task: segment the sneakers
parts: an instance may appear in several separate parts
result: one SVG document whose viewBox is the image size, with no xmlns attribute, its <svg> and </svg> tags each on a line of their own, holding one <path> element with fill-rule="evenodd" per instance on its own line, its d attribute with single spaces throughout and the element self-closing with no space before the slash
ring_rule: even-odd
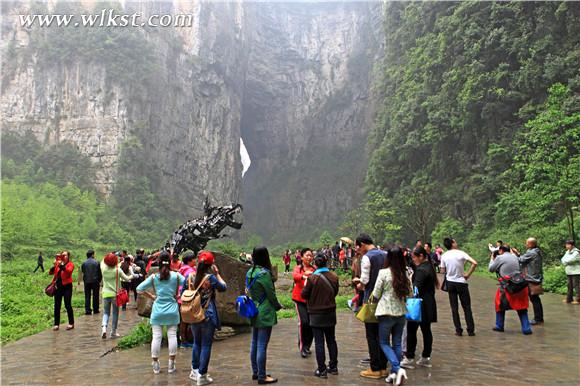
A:
<svg viewBox="0 0 580 386">
<path fill-rule="evenodd" d="M 59 326 L 58 325 L 54 325 L 56 326 L 53 326 L 52 330 L 54 331 L 58 331 L 59 330 Z"/>
<path fill-rule="evenodd" d="M 362 365 L 368 365 L 370 362 L 370 358 L 364 358 L 366 359 L 361 359 L 359 363 Z"/>
<path fill-rule="evenodd" d="M 408 378 L 407 379 L 406 371 L 402 368 L 400 368 L 396 375 L 395 384 L 397 386 L 404 384 Z"/>
<path fill-rule="evenodd" d="M 160 366 L 159 361 L 153 361 L 152 364 L 152 366 L 154 374 L 159 374 L 160 372 Z"/>
<path fill-rule="evenodd" d="M 102 339 L 106 339 L 107 336 L 106 327 L 102 327 L 102 333 L 101 335 Z"/>
<path fill-rule="evenodd" d="M 172 373 L 176 371 L 175 361 L 171 359 L 169 359 L 168 364 L 168 373 Z"/>
<path fill-rule="evenodd" d="M 570 304 L 576 305 L 580 304 L 580 301 L 576 300 L 575 300 Z"/>
<path fill-rule="evenodd" d="M 417 360 L 416 364 L 419 366 L 428 367 L 432 367 L 431 361 L 430 357 L 425 357 L 427 358 L 422 357 L 421 359 Z"/>
<path fill-rule="evenodd" d="M 111 340 L 112 339 L 117 338 L 119 338 L 121 335 L 116 332 L 117 331 L 112 331 L 110 335 Z"/>
<path fill-rule="evenodd" d="M 199 377 L 199 373 L 197 369 L 194 369 L 192 368 L 190 373 L 189 376 L 190 379 L 197 382 L 197 381 Z"/>
<path fill-rule="evenodd" d="M 214 381 L 213 380 L 207 373 L 205 374 L 200 374 L 197 380 L 197 384 L 198 386 L 210 384 Z"/>
<path fill-rule="evenodd" d="M 338 375 L 339 371 L 338 373 L 338 368 L 327 368 L 327 372 L 330 374 L 334 375 Z"/>
<path fill-rule="evenodd" d="M 405 368 L 408 369 L 414 369 L 414 359 L 411 359 L 404 357 L 402 361 L 400 362 L 400 366 Z"/>
<path fill-rule="evenodd" d="M 504 328 L 501 328 L 496 326 L 492 328 L 493 331 L 500 332 L 504 332 Z"/>
<path fill-rule="evenodd" d="M 385 381 L 390 384 L 391 383 L 395 383 L 397 377 L 397 373 L 392 373 L 386 377 Z"/>
<path fill-rule="evenodd" d="M 373 370 L 369 368 L 370 369 L 364 370 L 359 373 L 361 377 L 373 379 L 380 379 L 381 377 L 381 372 L 379 371 L 373 371 Z"/>
<path fill-rule="evenodd" d="M 569 302 L 565 297 L 562 301 L 562 303 L 572 303 L 570 302 Z"/>
<path fill-rule="evenodd" d="M 468 336 L 476 336 L 475 332 L 468 332 Z"/>
<path fill-rule="evenodd" d="M 318 368 L 314 373 L 315 376 L 321 378 L 325 379 L 328 378 L 328 374 L 326 369 L 322 371 L 321 372 Z"/>
<path fill-rule="evenodd" d="M 529 330 L 521 332 L 525 335 L 531 335 L 533 333 L 532 330 Z"/>
<path fill-rule="evenodd" d="M 544 323 L 544 321 L 541 321 L 533 320 L 529 323 L 532 325 L 543 325 Z"/>
</svg>

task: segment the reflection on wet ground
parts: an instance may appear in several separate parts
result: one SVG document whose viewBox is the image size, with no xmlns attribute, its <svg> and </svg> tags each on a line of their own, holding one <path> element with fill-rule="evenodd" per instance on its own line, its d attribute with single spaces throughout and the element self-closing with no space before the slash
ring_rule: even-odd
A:
<svg viewBox="0 0 580 386">
<path fill-rule="evenodd" d="M 502 333 L 493 332 L 494 314 L 493 297 L 497 286 L 493 280 L 475 277 L 470 280 L 470 285 L 476 328 L 476 337 L 454 337 L 447 294 L 439 291 L 437 295 L 439 322 L 433 325 L 434 347 L 432 358 L 433 367 L 408 370 L 408 385 L 532 385 L 580 385 L 580 306 L 562 304 L 561 296 L 550 294 L 542 295 L 546 324 L 541 327 L 535 327 L 533 335 L 525 336 L 520 333 L 518 317 L 512 310 L 506 314 L 506 331 Z M 107 385 L 117 384 L 134 385 L 191 385 L 188 375 L 190 370 L 191 349 L 178 349 L 177 373 L 167 374 L 167 347 L 162 348 L 162 374 L 154 375 L 151 369 L 149 345 L 130 350 L 113 353 L 100 357 L 115 345 L 115 340 L 100 338 L 100 315 L 80 317 L 73 331 L 46 331 L 5 346 L 2 350 L 2 384 Z M 316 366 L 314 357 L 302 359 L 297 350 L 297 319 L 283 319 L 274 329 L 268 352 L 268 372 L 279 379 L 279 385 L 383 385 L 385 380 L 371 380 L 360 378 L 358 374 L 363 368 L 358 361 L 368 356 L 363 325 L 348 312 L 340 312 L 337 328 L 337 337 L 339 348 L 339 375 L 322 380 L 312 375 Z M 222 341 L 215 342 L 209 371 L 216 385 L 249 385 L 258 383 L 251 380 L 249 357 L 250 334 L 241 334 Z M 130 309 L 120 315 L 119 332 L 125 335 L 138 320 L 135 310 Z"/>
</svg>

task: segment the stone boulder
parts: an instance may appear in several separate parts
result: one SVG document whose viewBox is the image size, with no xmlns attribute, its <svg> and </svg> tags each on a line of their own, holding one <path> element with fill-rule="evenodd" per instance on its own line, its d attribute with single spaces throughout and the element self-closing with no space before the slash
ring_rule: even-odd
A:
<svg viewBox="0 0 580 386">
<path fill-rule="evenodd" d="M 227 291 L 216 293 L 216 303 L 220 319 L 223 324 L 233 326 L 248 325 L 250 321 L 237 315 L 235 304 L 237 296 L 244 294 L 246 273 L 252 266 L 219 252 L 212 251 L 215 256 L 215 263 L 218 267 L 221 275 L 227 284 Z M 277 267 L 273 266 L 273 272 L 275 281 L 277 277 Z"/>
</svg>

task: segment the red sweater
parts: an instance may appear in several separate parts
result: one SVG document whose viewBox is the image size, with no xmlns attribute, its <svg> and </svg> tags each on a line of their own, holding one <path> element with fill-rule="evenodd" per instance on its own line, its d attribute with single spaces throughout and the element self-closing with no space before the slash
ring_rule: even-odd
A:
<svg viewBox="0 0 580 386">
<path fill-rule="evenodd" d="M 301 293 L 305 284 L 305 280 L 301 278 L 304 274 L 307 277 L 311 275 L 314 270 L 311 266 L 306 272 L 300 264 L 294 268 L 293 272 L 294 286 L 292 293 L 292 300 L 304 303 L 306 303 L 306 299 L 302 298 Z"/>
<path fill-rule="evenodd" d="M 61 275 L 61 270 L 60 265 L 55 263 L 54 270 L 54 274 L 53 281 L 56 282 L 60 274 L 63 286 L 69 284 L 73 282 L 72 274 L 74 270 L 74 264 L 70 261 L 65 265 L 64 269 Z"/>
</svg>

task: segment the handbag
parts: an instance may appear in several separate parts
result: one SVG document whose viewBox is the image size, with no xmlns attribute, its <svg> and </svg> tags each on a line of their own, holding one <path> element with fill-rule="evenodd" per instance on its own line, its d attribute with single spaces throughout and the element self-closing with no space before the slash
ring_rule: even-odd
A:
<svg viewBox="0 0 580 386">
<path fill-rule="evenodd" d="M 153 299 L 143 293 L 139 293 L 137 299 L 137 312 L 139 316 L 143 317 L 150 318 L 154 301 Z M 156 293 L 156 288 L 155 290 L 154 280 L 152 280 L 153 294 L 154 296 Z"/>
<path fill-rule="evenodd" d="M 245 294 L 241 295 L 236 298 L 236 310 L 238 314 L 242 317 L 250 319 L 255 318 L 259 312 L 258 307 L 259 305 L 263 303 L 266 297 L 266 293 L 264 293 L 258 302 L 258 306 L 257 307 L 255 303 L 249 295 L 249 291 L 257 279 L 261 276 L 263 272 L 260 272 L 252 281 L 252 282 L 248 284 L 248 277 L 246 277 Z"/>
<path fill-rule="evenodd" d="M 126 305 L 129 301 L 129 297 L 127 292 L 125 288 L 122 288 L 120 291 L 118 288 L 118 267 L 117 265 L 116 272 L 116 303 L 117 307 L 120 307 Z"/>
<path fill-rule="evenodd" d="M 421 323 L 422 319 L 422 301 L 424 300 L 418 297 L 418 291 L 417 287 L 414 287 L 413 296 L 406 299 L 406 303 L 407 313 L 405 314 L 406 320 L 414 322 Z"/>
<path fill-rule="evenodd" d="M 447 271 L 444 275 L 444 277 L 440 287 L 441 290 L 445 292 L 448 292 L 448 288 L 447 277 L 446 278 L 447 273 Z"/>
<path fill-rule="evenodd" d="M 532 281 L 529 279 L 527 279 L 529 289 L 529 294 L 532 295 L 540 295 L 544 293 L 544 292 L 541 281 L 535 282 L 537 281 Z M 528 278 L 528 269 L 526 266 L 523 270 L 523 275 L 527 278 Z"/>
<path fill-rule="evenodd" d="M 540 283 L 528 282 L 530 294 L 533 295 L 540 295 L 544 293 L 544 292 L 541 281 Z"/>
<path fill-rule="evenodd" d="M 44 291 L 47 296 L 52 297 L 53 297 L 55 292 L 56 292 L 56 286 L 54 280 L 45 288 L 45 290 Z"/>
<path fill-rule="evenodd" d="M 370 301 L 368 302 L 363 304 L 363 305 L 356 315 L 357 319 L 364 323 L 378 323 L 378 320 L 375 314 L 377 306 L 377 304 Z"/>
</svg>

